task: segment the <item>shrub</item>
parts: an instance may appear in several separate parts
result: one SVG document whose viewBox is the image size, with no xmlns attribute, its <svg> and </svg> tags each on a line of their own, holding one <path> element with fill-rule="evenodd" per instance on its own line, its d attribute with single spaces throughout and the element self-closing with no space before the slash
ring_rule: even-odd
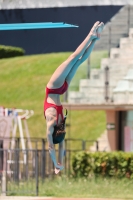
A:
<svg viewBox="0 0 133 200">
<path fill-rule="evenodd" d="M 119 152 L 97 152 L 93 153 L 85 152 L 82 152 L 75 154 L 72 161 L 73 173 L 74 171 L 74 176 L 86 176 L 84 177 L 93 176 L 99 176 L 114 177 L 121 178 L 125 177 L 129 178 L 133 178 L 133 153 Z"/>
<path fill-rule="evenodd" d="M 12 57 L 21 56 L 25 54 L 25 53 L 24 49 L 17 47 L 8 46 L 0 45 L 0 58 L 8 58 Z"/>
</svg>

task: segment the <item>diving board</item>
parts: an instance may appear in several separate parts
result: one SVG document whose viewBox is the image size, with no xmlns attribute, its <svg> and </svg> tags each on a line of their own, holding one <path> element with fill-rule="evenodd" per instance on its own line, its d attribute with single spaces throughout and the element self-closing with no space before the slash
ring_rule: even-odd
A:
<svg viewBox="0 0 133 200">
<path fill-rule="evenodd" d="M 41 23 L 20 23 L 4 24 L 0 24 L 0 30 L 16 30 L 31 29 L 39 29 L 54 28 L 73 28 L 77 27 L 75 28 L 79 27 L 77 25 L 69 24 L 62 22 L 56 22 L 58 23 L 50 22 L 43 22 Z"/>
</svg>

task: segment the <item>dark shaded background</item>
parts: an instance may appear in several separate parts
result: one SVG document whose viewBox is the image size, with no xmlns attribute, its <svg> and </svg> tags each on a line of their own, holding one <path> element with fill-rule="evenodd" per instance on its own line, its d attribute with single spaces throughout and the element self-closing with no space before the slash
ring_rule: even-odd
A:
<svg viewBox="0 0 133 200">
<path fill-rule="evenodd" d="M 80 43 L 85 38 L 88 33 L 94 22 L 98 20 L 107 23 L 111 18 L 122 6 L 85 6 L 83 7 L 73 7 L 53 8 L 31 9 L 26 9 L 4 10 L 0 10 L 0 23 L 22 23 L 27 22 L 25 23 L 36 22 L 64 22 L 79 25 L 79 28 L 70 28 L 48 29 L 28 30 L 8 31 L 0 31 L 0 44 L 9 45 L 25 48 L 26 54 L 37 54 L 53 52 L 57 52 L 74 51 Z"/>
</svg>

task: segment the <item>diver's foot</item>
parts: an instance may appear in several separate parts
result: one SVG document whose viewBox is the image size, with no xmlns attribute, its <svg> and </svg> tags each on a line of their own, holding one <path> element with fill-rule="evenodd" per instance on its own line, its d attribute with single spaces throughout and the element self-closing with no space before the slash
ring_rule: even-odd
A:
<svg viewBox="0 0 133 200">
<path fill-rule="evenodd" d="M 99 21 L 95 22 L 95 23 L 90 31 L 89 35 L 91 36 L 91 39 L 96 39 L 97 37 L 97 30 L 100 22 Z"/>
<path fill-rule="evenodd" d="M 96 31 L 97 33 L 97 38 L 99 39 L 103 30 L 104 26 L 104 23 L 102 21 L 98 26 Z"/>
</svg>

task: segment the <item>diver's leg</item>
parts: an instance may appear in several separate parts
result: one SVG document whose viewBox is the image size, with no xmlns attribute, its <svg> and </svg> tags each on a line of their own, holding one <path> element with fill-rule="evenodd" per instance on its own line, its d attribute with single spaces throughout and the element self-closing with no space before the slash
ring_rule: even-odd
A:
<svg viewBox="0 0 133 200">
<path fill-rule="evenodd" d="M 97 40 L 98 39 L 100 38 L 100 35 L 103 29 L 104 25 L 105 24 L 101 23 L 98 25 L 97 32 L 97 38 L 93 39 L 86 49 L 84 53 L 77 61 L 68 74 L 66 78 L 67 83 L 70 84 L 70 83 L 76 72 L 79 66 L 89 57 L 94 47 L 95 43 Z"/>
<path fill-rule="evenodd" d="M 101 23 L 99 25 L 99 21 L 97 21 L 93 26 L 91 30 L 87 36 L 84 40 L 74 52 L 70 55 L 66 61 L 65 61 L 56 69 L 47 85 L 48 88 L 57 88 L 61 87 L 66 79 L 66 78 L 74 66 L 76 62 L 81 58 L 84 53 L 86 49 L 93 39 L 97 38 L 97 31 L 98 27 Z"/>
</svg>

